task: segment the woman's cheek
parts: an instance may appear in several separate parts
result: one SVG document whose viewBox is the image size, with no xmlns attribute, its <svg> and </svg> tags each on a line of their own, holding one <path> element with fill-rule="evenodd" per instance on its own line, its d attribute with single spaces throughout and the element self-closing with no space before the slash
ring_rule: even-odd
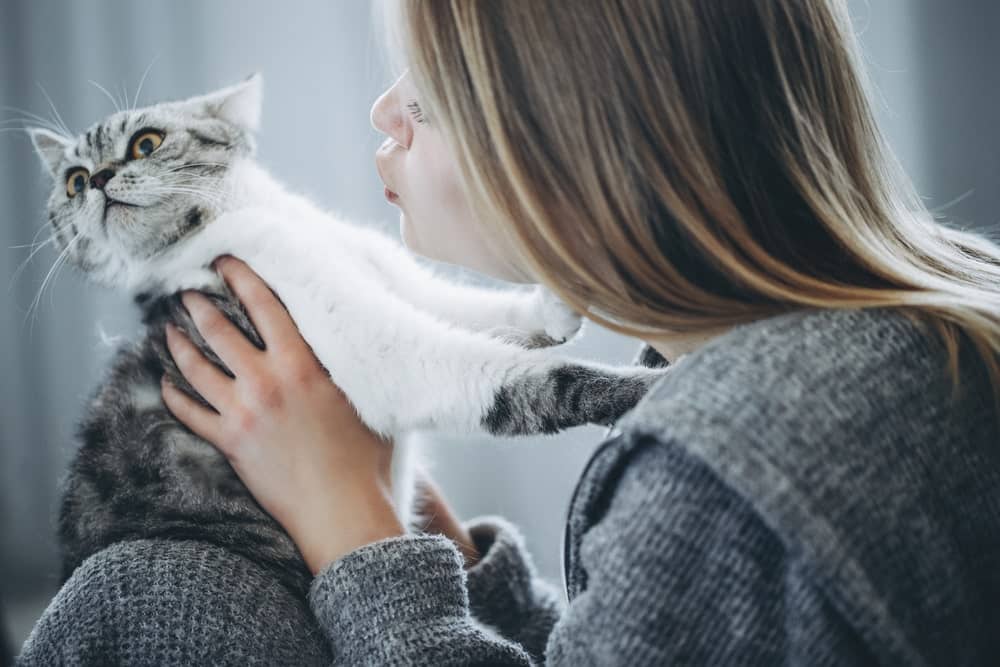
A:
<svg viewBox="0 0 1000 667">
<path fill-rule="evenodd" d="M 406 199 L 401 202 L 400 230 L 403 243 L 413 252 L 428 258 L 461 266 L 502 279 L 511 279 L 503 261 L 495 255 L 495 243 L 491 243 L 487 230 L 483 229 L 468 200 L 456 167 L 444 152 L 443 146 L 427 140 L 419 148 L 408 152 L 405 171 Z"/>
<path fill-rule="evenodd" d="M 460 188 L 456 188 L 449 172 L 433 161 L 423 161 L 411 159 L 407 167 L 422 166 L 422 169 L 407 169 L 405 198 L 401 202 L 400 228 L 403 242 L 412 251 L 429 258 L 441 261 L 460 262 L 462 258 L 461 249 L 454 246 L 468 246 L 468 224 L 461 224 L 461 197 Z M 420 157 L 412 154 L 410 158 Z"/>
</svg>

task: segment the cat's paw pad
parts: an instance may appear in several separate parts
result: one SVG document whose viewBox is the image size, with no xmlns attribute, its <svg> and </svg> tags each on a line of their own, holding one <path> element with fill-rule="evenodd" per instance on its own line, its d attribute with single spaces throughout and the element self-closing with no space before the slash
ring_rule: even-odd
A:
<svg viewBox="0 0 1000 667">
<path fill-rule="evenodd" d="M 573 337 L 582 327 L 582 317 L 550 291 L 542 287 L 538 287 L 537 296 L 544 326 L 544 333 L 558 344 L 565 342 Z"/>
</svg>

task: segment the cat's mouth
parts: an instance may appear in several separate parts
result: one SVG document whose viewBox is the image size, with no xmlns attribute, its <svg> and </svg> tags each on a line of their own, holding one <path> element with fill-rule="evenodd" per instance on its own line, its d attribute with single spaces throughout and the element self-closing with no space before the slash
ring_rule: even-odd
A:
<svg viewBox="0 0 1000 667">
<path fill-rule="evenodd" d="M 144 207 L 115 199 L 105 194 L 105 201 L 103 214 L 100 222 L 101 226 L 106 234 L 109 214 L 112 209 L 143 208 Z"/>
<path fill-rule="evenodd" d="M 127 208 L 141 208 L 141 206 L 115 199 L 109 196 L 105 195 L 104 216 L 106 220 L 109 210 L 114 207 Z"/>
</svg>

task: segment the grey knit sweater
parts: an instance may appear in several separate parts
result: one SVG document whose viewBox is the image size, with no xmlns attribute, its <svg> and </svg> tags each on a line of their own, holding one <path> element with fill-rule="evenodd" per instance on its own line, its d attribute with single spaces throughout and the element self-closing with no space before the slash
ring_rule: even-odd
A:
<svg viewBox="0 0 1000 667">
<path fill-rule="evenodd" d="M 306 600 L 296 598 L 247 560 L 214 546 L 194 542 L 136 541 L 117 544 L 87 559 L 54 598 L 23 648 L 21 664 L 251 664 L 580 665 L 595 664 L 984 665 L 1000 656 L 1000 438 L 984 369 L 970 354 L 963 358 L 964 395 L 952 404 L 942 347 L 916 326 L 892 311 L 813 311 L 794 313 L 741 326 L 681 359 L 595 452 L 579 482 L 569 508 L 563 547 L 566 597 L 538 578 L 518 530 L 500 517 L 482 517 L 466 522 L 485 557 L 467 571 L 455 546 L 442 536 L 414 535 L 382 540 L 353 551 L 318 574 Z"/>
</svg>

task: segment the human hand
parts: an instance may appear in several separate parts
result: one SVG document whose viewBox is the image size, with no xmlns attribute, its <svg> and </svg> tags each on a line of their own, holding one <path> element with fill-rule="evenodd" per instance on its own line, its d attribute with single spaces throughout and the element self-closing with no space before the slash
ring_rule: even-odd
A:
<svg viewBox="0 0 1000 667">
<path fill-rule="evenodd" d="M 285 528 L 314 574 L 349 552 L 371 542 L 405 532 L 391 504 L 389 473 L 393 444 L 369 430 L 341 390 L 333 382 L 299 332 L 290 315 L 265 282 L 242 261 L 228 256 L 216 260 L 216 267 L 246 309 L 267 348 L 260 351 L 204 295 L 186 291 L 181 298 L 203 338 L 236 377 L 232 379 L 209 361 L 182 332 L 168 324 L 167 341 L 169 350 L 183 376 L 215 410 L 207 409 L 167 382 L 163 386 L 163 399 L 169 410 L 193 432 L 218 448 L 261 506 Z"/>
</svg>

